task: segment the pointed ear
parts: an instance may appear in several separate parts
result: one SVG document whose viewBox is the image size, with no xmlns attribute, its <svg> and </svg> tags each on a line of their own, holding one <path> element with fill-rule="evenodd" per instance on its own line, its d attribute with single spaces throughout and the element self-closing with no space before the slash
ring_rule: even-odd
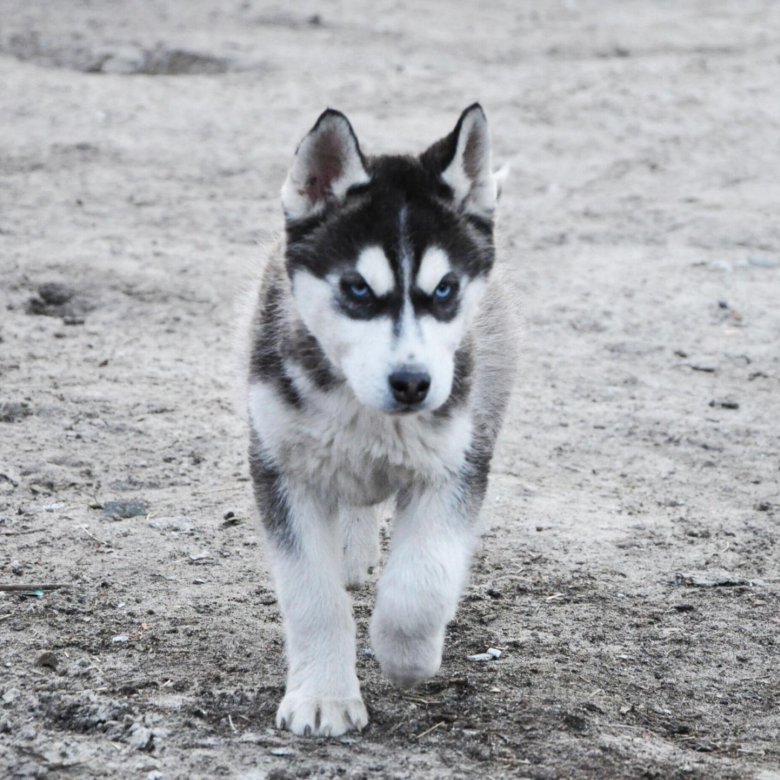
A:
<svg viewBox="0 0 780 780">
<path fill-rule="evenodd" d="M 475 103 L 463 111 L 454 130 L 446 137 L 437 142 L 420 157 L 424 165 L 438 175 L 452 191 L 454 205 L 466 212 L 491 220 L 496 207 L 498 195 L 498 184 L 491 168 L 491 146 L 486 116 L 480 105 Z"/>
<path fill-rule="evenodd" d="M 365 167 L 365 162 L 356 137 L 348 119 L 340 112 L 328 108 L 318 119 L 311 131 L 304 138 L 296 151 L 292 167 L 282 188 L 281 197 L 285 215 L 288 220 L 295 220 L 315 214 L 331 206 L 340 204 L 351 186 L 368 183 L 370 179 Z"/>
</svg>

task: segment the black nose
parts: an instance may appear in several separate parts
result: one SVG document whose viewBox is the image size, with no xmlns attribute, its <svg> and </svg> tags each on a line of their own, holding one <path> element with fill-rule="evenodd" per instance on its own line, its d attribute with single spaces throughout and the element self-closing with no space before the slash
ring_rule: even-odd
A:
<svg viewBox="0 0 780 780">
<path fill-rule="evenodd" d="M 389 381 L 395 400 L 403 404 L 412 405 L 421 403 L 426 396 L 430 386 L 430 376 L 427 372 L 408 370 L 397 370 L 390 375 Z"/>
</svg>

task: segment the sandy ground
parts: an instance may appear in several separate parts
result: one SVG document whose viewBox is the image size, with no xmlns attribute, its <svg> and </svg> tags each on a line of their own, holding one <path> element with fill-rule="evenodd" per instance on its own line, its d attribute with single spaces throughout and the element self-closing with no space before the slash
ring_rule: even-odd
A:
<svg viewBox="0 0 780 780">
<path fill-rule="evenodd" d="M 384 0 L 367 11 L 355 2 L 60 2 L 0 0 L 0 585 L 23 588 L 0 592 L 0 777 L 276 778 L 780 778 L 780 489 L 780 5 L 769 1 L 414 3 Z M 485 506 L 485 541 L 436 679 L 408 695 L 391 688 L 366 650 L 372 589 L 356 594 L 361 679 L 372 722 L 363 735 L 339 740 L 299 740 L 271 728 L 284 677 L 281 625 L 257 535 L 245 457 L 245 429 L 232 407 L 238 378 L 232 356 L 233 302 L 281 225 L 277 194 L 296 142 L 326 104 L 346 110 L 368 152 L 419 150 L 450 130 L 461 108 L 481 99 L 492 124 L 496 160 L 514 166 L 500 214 L 504 257 L 516 270 L 517 306 L 523 315 L 520 376 Z M 465 659 L 491 645 L 503 650 L 500 660 L 478 665 Z"/>
</svg>

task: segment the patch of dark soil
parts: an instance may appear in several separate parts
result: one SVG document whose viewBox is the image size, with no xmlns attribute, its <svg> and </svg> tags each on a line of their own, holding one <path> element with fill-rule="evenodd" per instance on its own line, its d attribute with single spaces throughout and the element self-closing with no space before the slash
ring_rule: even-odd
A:
<svg viewBox="0 0 780 780">
<path fill-rule="evenodd" d="M 260 729 L 265 728 L 274 721 L 277 706 L 284 693 L 283 686 L 262 686 L 251 692 L 240 688 L 234 691 L 224 690 L 201 690 L 197 697 L 196 702 L 189 707 L 188 714 L 210 724 L 214 729 L 227 733 L 232 730 L 231 721 L 240 723 L 244 726 Z"/>
<path fill-rule="evenodd" d="M 235 68 L 235 63 L 228 58 L 181 48 L 169 48 L 161 44 L 148 48 L 132 43 L 118 43 L 112 46 L 94 50 L 76 41 L 61 43 L 43 39 L 37 31 L 13 34 L 0 46 L 0 52 L 6 52 L 23 61 L 30 61 L 45 67 L 68 69 L 86 73 L 106 73 L 130 75 L 188 75 L 221 74 Z"/>
<path fill-rule="evenodd" d="M 31 416 L 33 412 L 29 404 L 25 402 L 2 402 L 0 405 L 0 422 L 7 423 L 19 422 L 25 418 Z"/>
<path fill-rule="evenodd" d="M 131 708 L 125 703 L 100 700 L 93 692 L 84 692 L 78 695 L 46 694 L 40 696 L 40 703 L 43 716 L 55 729 L 82 734 L 99 733 L 107 733 L 117 737 L 125 731 L 124 717 L 132 714 Z"/>
<path fill-rule="evenodd" d="M 150 75 L 181 75 L 204 74 L 215 74 L 227 72 L 230 68 L 231 63 L 228 59 L 211 55 L 180 49 L 167 49 L 162 46 L 145 53 L 143 67 L 135 72 Z"/>
<path fill-rule="evenodd" d="M 25 312 L 30 315 L 62 318 L 64 325 L 79 325 L 84 323 L 86 314 L 95 307 L 81 293 L 71 286 L 58 282 L 46 282 L 39 285 L 35 294 L 28 299 L 25 305 Z"/>
</svg>

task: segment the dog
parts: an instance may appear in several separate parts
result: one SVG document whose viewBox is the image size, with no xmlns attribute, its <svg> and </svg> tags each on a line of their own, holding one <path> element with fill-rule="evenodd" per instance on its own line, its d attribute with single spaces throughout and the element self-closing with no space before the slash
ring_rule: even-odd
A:
<svg viewBox="0 0 780 780">
<path fill-rule="evenodd" d="M 364 156 L 349 119 L 328 108 L 300 143 L 281 192 L 286 234 L 266 260 L 253 308 L 248 355 L 249 465 L 285 629 L 288 666 L 286 692 L 277 710 L 276 726 L 304 736 L 337 736 L 369 723 L 356 672 L 355 626 L 347 588 L 364 585 L 380 558 L 378 505 L 394 499 L 395 513 L 389 556 L 379 581 L 369 635 L 383 674 L 403 689 L 430 678 L 440 667 L 446 626 L 455 614 L 478 537 L 477 517 L 486 489 L 490 462 L 513 380 L 515 335 L 509 308 L 495 268 L 494 221 L 500 178 L 493 172 L 487 118 L 478 103 L 462 112 L 454 130 L 418 156 Z"/>
</svg>

